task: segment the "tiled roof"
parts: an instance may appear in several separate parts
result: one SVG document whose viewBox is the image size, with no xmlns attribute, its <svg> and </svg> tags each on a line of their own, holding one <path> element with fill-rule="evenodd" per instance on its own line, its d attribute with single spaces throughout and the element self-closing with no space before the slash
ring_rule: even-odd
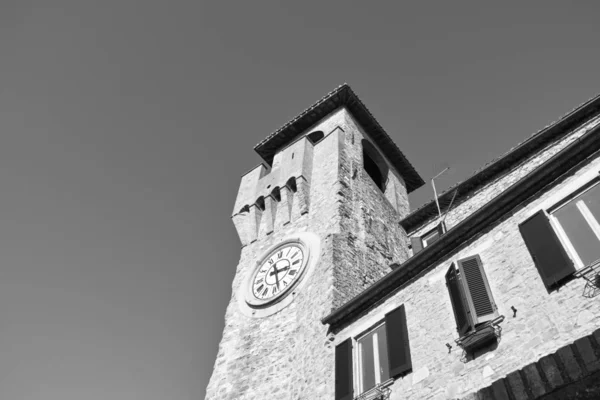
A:
<svg viewBox="0 0 600 400">
<path fill-rule="evenodd" d="M 563 137 L 591 117 L 600 112 L 600 94 L 583 104 L 561 118 L 517 145 L 501 156 L 491 161 L 476 171 L 467 179 L 454 185 L 446 190 L 438 197 L 442 213 L 449 207 L 455 191 L 457 191 L 452 207 L 456 206 L 467 199 L 477 191 L 492 181 L 508 173 L 515 167 L 552 142 Z M 400 223 L 409 234 L 438 215 L 435 199 L 432 199 L 404 218 Z"/>
<path fill-rule="evenodd" d="M 424 181 L 390 137 L 377 121 L 359 98 L 355 94 L 348 84 L 343 84 L 318 101 L 309 108 L 274 132 L 253 148 L 267 163 L 272 164 L 273 158 L 278 149 L 292 141 L 320 120 L 335 110 L 343 106 L 349 111 L 369 136 L 378 146 L 405 180 L 409 193 L 423 185 Z"/>
</svg>

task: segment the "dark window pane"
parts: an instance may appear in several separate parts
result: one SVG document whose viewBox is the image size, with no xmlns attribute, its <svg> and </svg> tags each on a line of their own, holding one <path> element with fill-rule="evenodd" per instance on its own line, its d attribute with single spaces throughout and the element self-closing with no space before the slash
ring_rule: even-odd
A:
<svg viewBox="0 0 600 400">
<path fill-rule="evenodd" d="M 424 244 L 429 245 L 433 243 L 439 239 L 439 232 L 436 230 L 424 236 L 423 239 Z"/>
<path fill-rule="evenodd" d="M 360 340 L 361 364 L 362 392 L 366 391 L 370 389 L 375 386 L 374 354 L 373 351 L 373 331 Z"/>
<path fill-rule="evenodd" d="M 597 221 L 600 221 L 600 185 L 593 186 L 593 188 L 581 195 L 581 198 L 585 203 Z"/>
<path fill-rule="evenodd" d="M 385 382 L 389 377 L 389 365 L 387 347 L 387 335 L 385 325 L 383 325 L 376 329 L 376 332 L 378 336 L 378 344 L 379 364 L 380 382 Z"/>
<path fill-rule="evenodd" d="M 600 258 L 600 243 L 597 237 L 592 230 L 590 226 L 581 213 L 576 204 L 579 199 L 575 199 L 554 213 L 582 261 L 585 266 Z"/>
</svg>

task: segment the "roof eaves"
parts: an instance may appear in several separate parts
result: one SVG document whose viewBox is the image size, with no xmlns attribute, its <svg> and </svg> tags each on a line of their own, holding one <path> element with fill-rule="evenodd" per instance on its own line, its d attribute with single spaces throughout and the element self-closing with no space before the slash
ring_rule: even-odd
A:
<svg viewBox="0 0 600 400">
<path fill-rule="evenodd" d="M 329 93 L 299 115 L 268 136 L 253 148 L 267 163 L 271 164 L 275 153 L 282 145 L 292 140 L 330 113 L 340 107 L 345 106 L 357 121 L 379 146 L 395 168 L 400 172 L 405 180 L 409 193 L 423 185 L 424 181 L 387 133 L 364 104 L 346 82 Z"/>
<path fill-rule="evenodd" d="M 562 176 L 567 172 L 600 150 L 600 126 L 597 126 L 582 136 L 539 166 L 525 177 L 511 186 L 501 194 L 454 227 L 432 244 L 412 257 L 361 293 L 322 319 L 322 324 L 328 324 L 335 330 L 383 301 L 411 279 L 430 268 L 435 263 L 461 246 L 470 239 L 499 220 L 503 216 Z"/>
<path fill-rule="evenodd" d="M 487 163 L 482 167 L 474 172 L 469 178 L 450 187 L 438 196 L 441 210 L 445 211 L 451 203 L 455 206 L 468 199 L 471 194 L 487 183 L 504 175 L 534 152 L 546 146 L 551 142 L 574 129 L 596 114 L 600 112 L 600 94 L 587 101 L 556 121 L 526 139 L 499 157 Z M 434 198 L 413 211 L 400 222 L 401 226 L 409 233 L 417 229 L 423 224 L 428 222 L 439 213 Z M 458 192 L 453 203 L 451 201 L 456 189 Z"/>
</svg>

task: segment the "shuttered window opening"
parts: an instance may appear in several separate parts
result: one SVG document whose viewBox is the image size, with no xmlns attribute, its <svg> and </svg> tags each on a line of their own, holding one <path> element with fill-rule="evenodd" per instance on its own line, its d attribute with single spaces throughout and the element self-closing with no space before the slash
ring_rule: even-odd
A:
<svg viewBox="0 0 600 400">
<path fill-rule="evenodd" d="M 424 235 L 420 237 L 411 237 L 411 244 L 413 252 L 413 255 L 416 254 L 429 245 L 437 241 L 446 231 L 445 223 L 442 220 L 435 228 L 428 232 Z"/>
<path fill-rule="evenodd" d="M 546 211 L 540 210 L 519 225 L 520 232 L 536 267 L 548 291 L 556 289 L 562 284 L 572 278 L 577 269 L 581 269 L 600 262 L 600 178 L 595 178 L 563 199 Z"/>
<path fill-rule="evenodd" d="M 335 400 L 352 400 L 354 396 L 353 385 L 353 375 L 352 371 L 353 367 L 352 362 L 352 339 L 348 339 L 336 347 L 335 352 Z"/>
<path fill-rule="evenodd" d="M 446 275 L 446 281 L 457 325 L 457 329 L 460 335 L 464 335 L 476 329 L 478 325 L 491 321 L 498 317 L 497 307 L 494 301 L 481 259 L 478 254 L 457 261 L 458 269 L 453 263 L 450 267 Z"/>
<path fill-rule="evenodd" d="M 565 246 L 578 268 L 582 268 L 595 263 L 600 259 L 600 185 L 598 185 L 598 180 L 594 180 L 552 209 L 549 215 L 553 221 L 560 239 Z"/>
<path fill-rule="evenodd" d="M 389 379 L 389 362 L 387 352 L 388 345 L 385 324 L 382 324 L 357 339 L 357 361 L 359 366 L 357 380 L 358 393 L 362 393 Z"/>
<path fill-rule="evenodd" d="M 390 378 L 395 378 L 404 375 L 412 370 L 412 364 L 411 360 L 405 309 L 403 305 L 385 315 L 384 320 L 359 336 L 354 340 L 348 339 L 336 347 L 335 374 L 335 400 L 349 400 L 353 398 L 354 393 L 361 394 L 372 390 L 387 381 L 391 382 Z"/>
</svg>

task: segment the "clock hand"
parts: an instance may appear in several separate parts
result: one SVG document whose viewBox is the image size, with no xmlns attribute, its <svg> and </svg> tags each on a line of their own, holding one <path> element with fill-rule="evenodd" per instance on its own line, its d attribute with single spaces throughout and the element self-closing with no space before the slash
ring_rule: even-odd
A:
<svg viewBox="0 0 600 400">
<path fill-rule="evenodd" d="M 279 291 L 279 285 L 278 272 L 279 272 L 276 267 L 274 267 L 274 272 L 273 270 L 274 274 L 275 272 L 276 284 Z"/>
<path fill-rule="evenodd" d="M 282 271 L 286 271 L 291 268 L 288 266 L 286 267 L 284 267 L 280 269 L 276 269 L 277 273 L 284 272 Z M 272 276 L 275 275 L 275 271 L 271 271 L 272 272 L 268 275 Z"/>
</svg>

